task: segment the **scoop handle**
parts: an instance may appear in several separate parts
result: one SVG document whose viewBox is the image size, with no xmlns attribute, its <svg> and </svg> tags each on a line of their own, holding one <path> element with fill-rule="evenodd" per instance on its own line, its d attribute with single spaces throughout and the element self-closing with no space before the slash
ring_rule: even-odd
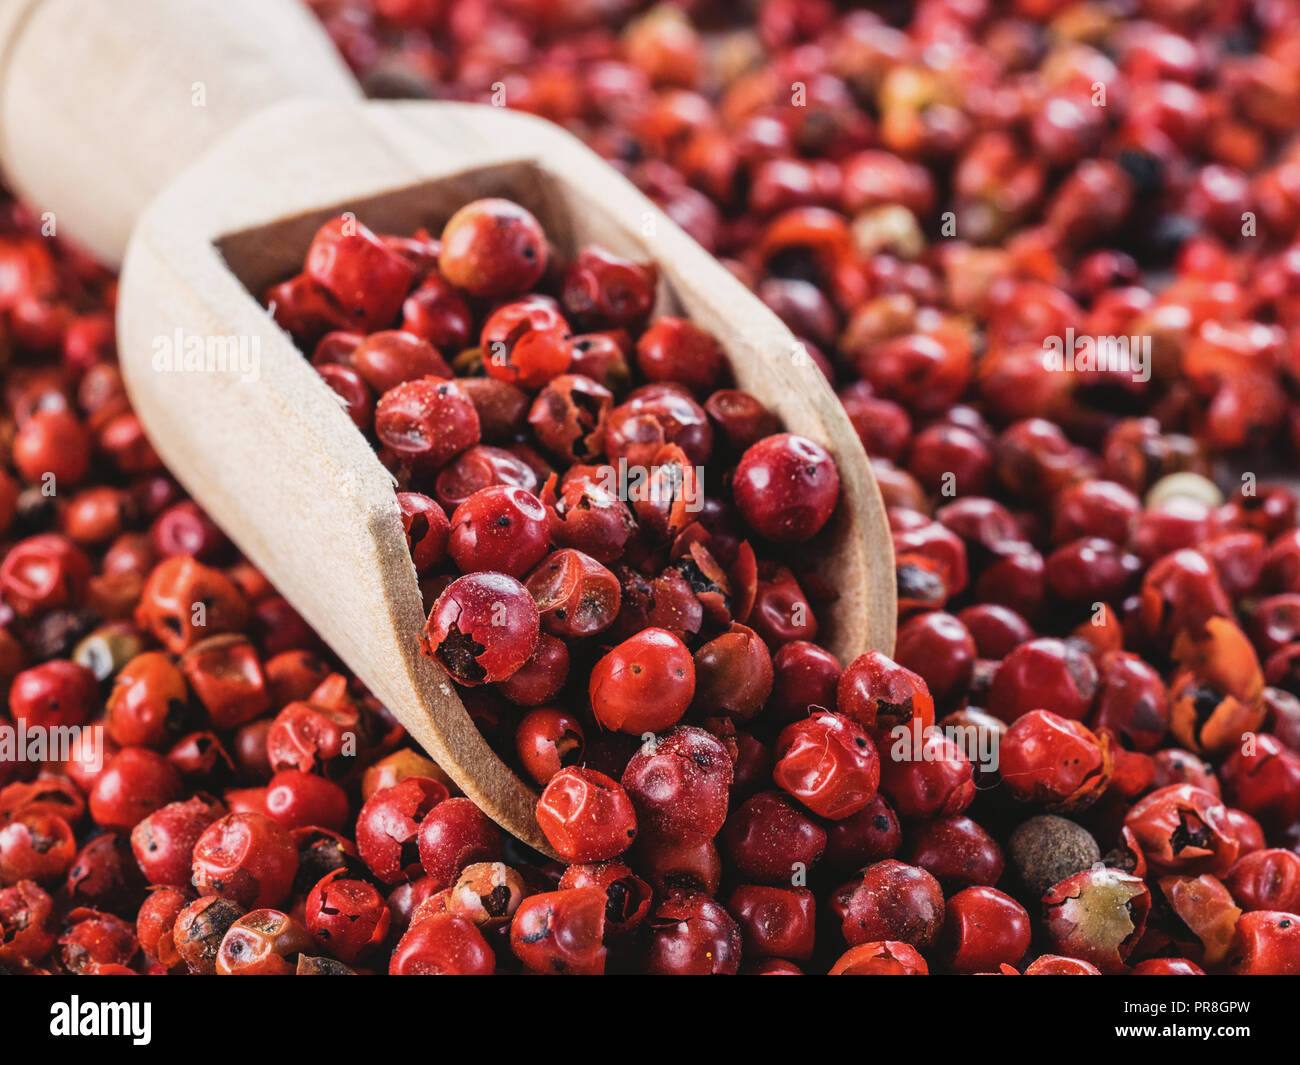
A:
<svg viewBox="0 0 1300 1065">
<path fill-rule="evenodd" d="M 347 101 L 361 99 L 362 92 L 317 20 L 299 0 L 6 0 L 0 7 L 0 171 L 11 190 L 50 216 L 54 233 L 69 238 L 111 265 L 119 265 L 134 222 L 149 201 L 229 129 L 272 104 L 295 98 Z"/>
</svg>

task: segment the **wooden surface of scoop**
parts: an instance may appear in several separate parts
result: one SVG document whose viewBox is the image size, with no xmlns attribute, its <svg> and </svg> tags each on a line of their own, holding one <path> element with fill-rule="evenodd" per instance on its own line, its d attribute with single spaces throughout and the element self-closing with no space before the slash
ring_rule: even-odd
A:
<svg viewBox="0 0 1300 1065">
<path fill-rule="evenodd" d="M 459 206 L 480 196 L 508 196 L 531 209 L 564 255 L 589 242 L 660 265 L 659 313 L 684 313 L 717 336 L 728 352 L 736 382 L 780 415 L 786 428 L 827 445 L 839 467 L 843 494 L 834 518 L 807 552 L 838 597 L 826 612 L 822 640 L 845 662 L 864 650 L 892 648 L 895 614 L 894 576 L 887 518 L 860 442 L 824 378 L 777 317 L 627 181 L 569 134 L 541 119 L 481 104 L 297 102 L 277 104 L 237 125 L 158 195 L 137 222 L 123 266 L 118 321 L 121 362 L 133 403 L 158 452 L 184 486 L 464 791 L 501 824 L 533 846 L 549 851 L 534 817 L 535 792 L 490 751 L 442 668 L 419 652 L 417 638 L 424 621 L 416 574 L 405 543 L 392 479 L 330 389 L 258 301 L 266 286 L 296 273 L 317 226 L 344 210 L 381 232 L 406 233 L 425 225 L 434 233 Z M 174 368 L 177 346 L 196 343 L 236 364 L 233 369 L 197 372 Z M 0 131 L 0 145 L 26 144 L 30 153 L 17 168 L 30 175 L 44 167 L 32 140 Z M 112 72 L 105 69 L 96 114 L 112 105 Z M 119 18 L 159 0 L 113 0 Z M 207 0 L 189 0 L 208 20 L 224 18 Z M 236 39 L 239 28 L 227 24 L 219 38 Z M 94 213 L 88 201 L 73 212 Z M 27 40 L 28 59 L 40 49 Z"/>
</svg>

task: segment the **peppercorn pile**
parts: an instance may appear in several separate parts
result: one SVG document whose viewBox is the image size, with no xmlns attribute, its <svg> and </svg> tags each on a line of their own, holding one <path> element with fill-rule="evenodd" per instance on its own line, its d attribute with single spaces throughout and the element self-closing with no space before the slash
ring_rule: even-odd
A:
<svg viewBox="0 0 1300 1065">
<path fill-rule="evenodd" d="M 7 358 L 0 438 L 0 670 L 13 726 L 104 724 L 107 751 L 81 744 L 56 761 L 0 760 L 0 966 L 40 972 L 223 972 L 1300 973 L 1300 501 L 1275 472 L 1294 467 L 1299 435 L 1300 9 L 1280 0 L 925 2 L 871 14 L 810 0 L 761 1 L 741 26 L 719 5 L 543 4 L 525 0 L 327 0 L 313 5 L 370 92 L 490 101 L 559 120 L 616 163 L 791 325 L 842 396 L 890 506 L 901 601 L 897 649 L 841 664 L 816 644 L 816 608 L 832 593 L 802 572 L 800 544 L 835 506 L 833 465 L 821 467 L 801 529 L 744 469 L 782 465 L 804 446 L 728 383 L 716 342 L 685 322 L 648 318 L 653 271 L 593 248 L 560 263 L 524 211 L 499 201 L 467 205 L 440 235 L 376 236 L 344 217 L 320 232 L 301 274 L 267 295 L 399 479 L 406 531 L 432 612 L 423 640 L 456 680 L 485 737 L 544 789 L 538 818 L 564 865 L 509 841 L 432 765 L 160 468 L 126 402 L 112 357 L 112 277 L 52 239 L 19 204 L 0 214 L 0 346 Z M 1143 364 L 1066 367 L 1044 358 L 1046 342 L 1072 336 L 1150 338 Z M 612 500 L 601 467 L 627 449 L 669 471 L 666 495 Z M 531 625 L 464 630 L 460 620 L 507 596 Z M 696 465 L 704 468 L 701 510 L 684 507 Z"/>
</svg>

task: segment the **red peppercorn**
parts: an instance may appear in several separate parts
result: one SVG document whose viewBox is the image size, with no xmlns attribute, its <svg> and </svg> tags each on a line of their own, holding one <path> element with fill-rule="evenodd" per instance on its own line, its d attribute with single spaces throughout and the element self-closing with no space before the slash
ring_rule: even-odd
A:
<svg viewBox="0 0 1300 1065">
<path fill-rule="evenodd" d="M 417 849 L 420 825 L 432 809 L 448 798 L 447 788 L 435 779 L 419 776 L 408 776 L 394 785 L 375 791 L 362 807 L 356 823 L 355 839 L 361 859 L 377 879 L 386 884 L 394 884 L 421 876 L 422 870 Z"/>
<path fill-rule="evenodd" d="M 1153 783 L 1156 788 L 1162 788 L 1177 783 L 1187 783 L 1209 792 L 1216 797 L 1221 797 L 1221 789 L 1218 778 L 1208 763 L 1191 752 L 1177 748 L 1166 748 L 1153 755 L 1154 774 Z"/>
<path fill-rule="evenodd" d="M 70 973 L 80 975 L 94 975 L 101 972 L 115 975 L 133 972 L 126 965 L 138 951 L 138 943 L 132 926 L 117 916 L 86 908 L 79 908 L 68 914 L 70 925 L 58 941 L 61 961 Z"/>
<path fill-rule="evenodd" d="M 215 974 L 219 948 L 227 930 L 247 911 L 234 901 L 214 895 L 204 897 L 188 904 L 177 914 L 173 927 L 173 941 L 176 951 L 192 972 L 207 975 Z"/>
<path fill-rule="evenodd" d="M 1153 668 L 1137 656 L 1126 652 L 1117 652 L 1107 656 L 1103 664 L 1101 684 L 1092 721 L 1095 728 L 1109 728 L 1132 743 L 1138 750 L 1149 751 L 1155 748 L 1165 736 L 1169 721 L 1168 695 L 1163 680 Z"/>
<path fill-rule="evenodd" d="M 958 613 L 958 618 L 971 634 L 980 658 L 1002 659 L 1016 647 L 1032 639 L 1035 634 L 1025 619 L 1009 608 L 995 604 L 977 604 L 965 608 Z"/>
<path fill-rule="evenodd" d="M 1147 632 L 1171 638 L 1180 630 L 1203 625 L 1210 617 L 1233 615 L 1231 604 L 1209 560 L 1198 552 L 1190 550 L 1177 550 L 1163 557 L 1148 570 L 1142 581 L 1139 605 L 1141 623 Z"/>
<path fill-rule="evenodd" d="M 323 828 L 308 827 L 291 830 L 291 835 L 299 856 L 298 869 L 293 886 L 295 897 L 300 897 L 325 874 L 336 869 L 346 870 L 350 876 L 359 877 L 365 875 L 365 867 L 359 859 L 356 847 L 341 834 Z"/>
<path fill-rule="evenodd" d="M 934 725 L 934 702 L 925 681 L 917 674 L 901 666 L 879 652 L 872 651 L 859 656 L 844 671 L 837 684 L 836 700 L 840 713 L 849 717 L 878 740 L 885 741 L 899 725 L 912 727 L 915 721 L 923 731 Z"/>
<path fill-rule="evenodd" d="M 1260 910 L 1243 914 L 1237 923 L 1229 963 L 1234 973 L 1253 975 L 1292 975 L 1300 972 L 1300 922 L 1293 913 Z"/>
<path fill-rule="evenodd" d="M 937 423 L 922 430 L 912 440 L 908 469 L 926 489 L 965 496 L 982 493 L 986 490 L 993 466 L 993 456 L 986 442 L 973 432 L 960 426 Z"/>
<path fill-rule="evenodd" d="M 542 627 L 551 635 L 565 639 L 578 639 L 601 632 L 614 623 L 622 602 L 621 586 L 613 573 L 593 558 L 573 549 L 563 549 L 547 555 L 527 577 L 525 585 L 536 603 Z"/>
<path fill-rule="evenodd" d="M 626 334 L 619 329 L 604 332 L 584 334 L 573 337 L 572 343 L 573 358 L 570 368 L 573 373 L 580 374 L 613 391 L 620 391 L 626 386 L 630 377 L 628 344 Z"/>
<path fill-rule="evenodd" d="M 39 483 L 48 479 L 56 486 L 73 487 L 84 479 L 90 467 L 92 444 L 90 435 L 76 414 L 68 410 L 48 409 L 35 412 L 20 428 L 12 443 L 12 460 L 20 475 L 29 483 Z"/>
<path fill-rule="evenodd" d="M 944 913 L 943 895 L 937 880 L 923 869 L 889 859 L 870 866 L 863 871 L 860 878 L 843 885 L 831 897 L 832 910 L 841 922 L 844 938 L 852 947 L 886 935 L 924 950 L 933 945 L 943 925 Z"/>
<path fill-rule="evenodd" d="M 315 770 L 336 776 L 361 745 L 361 717 L 356 707 L 346 702 L 330 705 L 320 700 L 289 703 L 276 717 L 266 735 L 267 758 L 273 770 L 297 769 L 305 773 Z M 320 688 L 311 697 L 319 699 Z"/>
<path fill-rule="evenodd" d="M 450 886 L 467 866 L 476 862 L 500 860 L 503 856 L 503 837 L 499 828 L 467 798 L 451 798 L 438 803 L 424 817 L 420 824 L 418 846 L 420 862 L 426 874 L 444 886 Z"/>
<path fill-rule="evenodd" d="M 521 706 L 534 706 L 553 700 L 563 688 L 568 676 L 570 658 L 567 645 L 561 640 L 543 631 L 539 636 L 533 651 L 528 660 L 515 673 L 499 684 L 498 689 L 511 702 Z"/>
<path fill-rule="evenodd" d="M 561 890 L 577 888 L 596 887 L 604 891 L 606 899 L 605 914 L 607 932 L 616 936 L 633 931 L 642 924 L 650 911 L 653 893 L 649 885 L 622 862 L 613 861 L 600 863 L 570 865 L 561 878 L 558 885 Z"/>
<path fill-rule="evenodd" d="M 807 438 L 787 433 L 766 437 L 747 450 L 737 466 L 733 486 L 735 502 L 746 522 L 764 537 L 784 543 L 810 539 L 826 524 L 839 499 L 839 477 L 833 460 L 825 448 Z"/>
<path fill-rule="evenodd" d="M 306 700 L 310 695 L 329 674 L 329 666 L 315 652 L 304 650 L 292 650 L 278 653 L 264 663 L 264 672 L 272 706 L 282 706 L 290 702 Z M 252 726 L 261 724 L 255 721 Z"/>
<path fill-rule="evenodd" d="M 349 818 L 349 805 L 346 792 L 337 784 L 318 775 L 287 768 L 276 773 L 267 786 L 264 801 L 267 814 L 287 829 L 315 826 L 328 829 L 343 830 Z"/>
<path fill-rule="evenodd" d="M 472 328 L 472 313 L 467 303 L 451 284 L 439 274 L 435 272 L 425 277 L 402 304 L 402 330 L 429 341 L 439 352 L 452 355 L 467 347 Z"/>
<path fill-rule="evenodd" d="M 1049 941 L 1061 953 L 1090 963 L 1105 973 L 1122 973 L 1127 959 L 1141 940 L 1151 903 L 1148 889 L 1141 879 L 1117 869 L 1093 868 L 1076 873 L 1051 888 L 1043 897 L 1043 909 Z M 1106 914 L 1106 920 L 1094 919 L 1095 914 Z"/>
<path fill-rule="evenodd" d="M 696 674 L 694 705 L 698 711 L 709 713 L 724 713 L 738 719 L 750 719 L 762 710 L 771 692 L 774 678 L 771 653 L 755 632 L 746 626 L 733 623 L 728 630 L 701 646 L 693 656 Z"/>
<path fill-rule="evenodd" d="M 629 467 L 651 468 L 655 455 L 667 444 L 674 444 L 682 449 L 691 464 L 700 465 L 707 461 L 713 448 L 713 431 L 706 412 L 685 389 L 665 383 L 644 385 L 630 393 L 624 402 L 611 411 L 606 419 L 605 448 L 608 461 L 616 467 L 622 458 Z"/>
<path fill-rule="evenodd" d="M 591 769 L 565 768 L 551 778 L 538 800 L 537 815 L 539 826 L 560 857 L 569 862 L 587 862 L 607 860 L 620 854 L 631 845 L 637 834 L 637 819 L 631 803 L 622 786 L 604 774 Z"/>
<path fill-rule="evenodd" d="M 315 649 L 320 647 L 319 640 L 302 618 L 282 596 L 270 595 L 260 600 L 253 609 L 250 625 L 252 638 L 262 654 L 269 657 L 287 650 L 300 649 Z"/>
<path fill-rule="evenodd" d="M 1257 850 L 1240 857 L 1223 881 L 1237 903 L 1246 911 L 1269 910 L 1295 912 L 1300 906 L 1300 856 L 1293 851 L 1274 848 Z"/>
<path fill-rule="evenodd" d="M 447 379 L 452 376 L 450 368 L 438 352 L 427 340 L 402 330 L 386 330 L 365 335 L 351 352 L 348 361 L 351 367 L 375 393 L 384 394 L 402 383 L 428 377 Z"/>
<path fill-rule="evenodd" d="M 12 886 L 28 879 L 50 885 L 63 878 L 68 871 L 76 855 L 75 837 L 68 823 L 60 815 L 29 810 L 18 813 L 0 827 L 0 886 Z"/>
<path fill-rule="evenodd" d="M 734 890 L 727 901 L 727 909 L 740 927 L 743 944 L 743 955 L 747 958 L 785 958 L 805 961 L 812 955 L 815 935 L 815 897 L 807 888 L 783 888 L 760 885 L 741 885 Z"/>
<path fill-rule="evenodd" d="M 179 797 L 184 790 L 181 775 L 171 762 L 156 752 L 140 747 L 126 747 L 112 757 L 95 781 L 89 796 L 89 810 L 96 823 L 106 829 L 127 833 L 145 817 Z"/>
<path fill-rule="evenodd" d="M 577 975 L 601 975 L 605 972 L 606 950 L 604 943 L 606 900 L 605 892 L 597 887 L 580 887 L 534 895 L 523 900 L 511 923 L 510 942 L 513 952 L 530 970 L 541 973 L 565 973 Z"/>
<path fill-rule="evenodd" d="M 52 533 L 42 533 L 19 542 L 7 550 L 0 565 L 0 591 L 6 603 L 21 617 L 31 617 L 45 611 L 78 605 L 84 598 L 91 575 L 91 565 L 87 556 L 66 537 Z"/>
<path fill-rule="evenodd" d="M 119 489 L 103 486 L 83 489 L 69 502 L 61 517 L 61 530 L 71 539 L 81 545 L 102 545 L 114 539 L 122 533 L 129 516 L 133 516 L 134 503 L 129 493 Z M 4 505 L 0 504 L 0 515 Z M 0 498 L 4 489 L 0 488 Z"/>
<path fill-rule="evenodd" d="M 661 894 L 677 889 L 716 894 L 722 879 L 722 860 L 717 846 L 712 838 L 699 833 L 687 833 L 680 835 L 665 834 L 646 830 L 640 833 L 634 851 L 635 863 L 655 893 Z"/>
<path fill-rule="evenodd" d="M 975 642 L 964 624 L 952 614 L 935 610 L 908 619 L 899 629 L 895 652 L 898 665 L 913 672 L 923 680 L 934 702 L 947 705 L 964 695 L 970 684 L 976 658 Z"/>
<path fill-rule="evenodd" d="M 993 886 L 1000 880 L 1005 865 L 1002 851 L 995 839 L 972 818 L 959 815 L 937 819 L 919 824 L 909 831 L 906 852 L 909 861 L 934 876 L 946 890 L 958 890 L 971 886 Z M 832 831 L 831 846 L 836 842 Z"/>
<path fill-rule="evenodd" d="M 380 790 L 394 785 L 409 777 L 429 777 L 446 783 L 445 775 L 433 761 L 409 748 L 400 748 L 370 765 L 362 776 L 361 785 L 361 794 L 363 801 L 367 801 Z"/>
<path fill-rule="evenodd" d="M 15 724 L 21 723 L 31 730 L 57 729 L 85 725 L 97 700 L 98 688 L 95 675 L 85 666 L 71 661 L 56 659 L 26 669 L 15 676 L 9 689 L 9 714 Z"/>
<path fill-rule="evenodd" d="M 392 975 L 491 975 L 495 970 L 495 956 L 480 932 L 472 923 L 459 916 L 445 913 L 433 915 L 410 927 L 399 942 L 391 958 L 388 971 Z"/>
<path fill-rule="evenodd" d="M 780 420 L 758 400 L 747 392 L 733 389 L 719 389 L 710 395 L 703 406 L 733 453 L 743 453 L 763 438 L 779 432 L 781 428 Z"/>
<path fill-rule="evenodd" d="M 1274 735 L 1259 734 L 1243 744 L 1226 758 L 1220 770 L 1225 795 L 1230 802 L 1268 827 L 1283 827 L 1300 818 L 1300 755 L 1282 745 Z"/>
<path fill-rule="evenodd" d="M 867 806 L 857 813 L 830 825 L 827 831 L 825 862 L 837 872 L 858 869 L 877 861 L 895 856 L 901 846 L 902 834 L 897 815 L 883 795 L 877 794 Z"/>
<path fill-rule="evenodd" d="M 1015 900 L 992 887 L 976 886 L 959 891 L 948 900 L 940 943 L 940 948 L 950 969 L 960 974 L 992 970 L 1002 963 L 1013 964 L 1019 960 L 1029 946 L 1031 935 L 1029 915 Z"/>
<path fill-rule="evenodd" d="M 459 209 L 448 221 L 442 232 L 439 268 L 444 277 L 455 286 L 479 297 L 503 297 L 527 291 L 540 279 L 547 266 L 547 248 L 545 238 L 537 219 L 524 208 L 508 200 L 489 198 L 474 201 Z"/>
<path fill-rule="evenodd" d="M 648 457 L 648 467 L 627 470 L 621 463 L 617 475 L 620 482 L 626 475 L 626 493 L 637 522 L 649 540 L 671 541 L 693 521 L 696 513 L 704 508 L 700 468 L 691 465 L 685 452 L 675 444 L 667 444 Z M 600 476 L 601 487 L 613 482 L 615 474 L 612 468 Z"/>
<path fill-rule="evenodd" d="M 217 975 L 288 975 L 296 972 L 297 956 L 313 948 L 310 936 L 297 920 L 276 909 L 260 908 L 238 917 L 228 928 L 217 951 L 216 970 Z"/>
<path fill-rule="evenodd" d="M 356 426 L 364 432 L 369 430 L 373 422 L 374 410 L 374 399 L 368 386 L 360 375 L 350 367 L 336 364 L 318 366 L 317 371 L 325 382 L 342 400 L 345 411 Z"/>
<path fill-rule="evenodd" d="M 662 731 L 678 721 L 692 701 L 695 688 L 695 672 L 691 654 L 679 638 L 662 628 L 647 628 L 619 645 L 601 659 L 591 671 L 589 690 L 593 714 L 603 727 L 634 734 Z"/>
<path fill-rule="evenodd" d="M 1217 797 L 1202 789 L 1189 784 L 1174 784 L 1149 793 L 1128 811 L 1123 824 L 1132 831 L 1148 862 L 1157 871 L 1195 875 L 1204 872 L 1219 875 L 1228 871 L 1237 858 L 1238 844 L 1227 819 L 1225 808 Z"/>
<path fill-rule="evenodd" d="M 914 733 L 891 747 L 888 757 L 881 759 L 880 787 L 903 818 L 925 819 L 958 814 L 969 806 L 975 795 L 972 765 L 965 752 L 936 728 L 922 734 Z"/>
<path fill-rule="evenodd" d="M 188 557 L 174 557 L 161 562 L 150 573 L 135 612 L 135 623 L 151 633 L 171 654 L 180 654 L 203 638 L 218 633 L 242 631 L 247 619 L 247 604 L 237 587 L 223 574 Z"/>
<path fill-rule="evenodd" d="M 398 492 L 397 497 L 403 528 L 417 573 L 422 574 L 441 563 L 446 556 L 451 529 L 449 521 L 441 506 L 427 496 L 414 492 Z"/>
<path fill-rule="evenodd" d="M 583 730 L 580 722 L 565 711 L 551 707 L 543 707 L 531 711 L 521 719 L 516 729 L 516 748 L 521 764 L 530 777 L 540 785 L 545 785 L 564 768 L 581 763 L 585 747 Z"/>
<path fill-rule="evenodd" d="M 723 744 L 704 730 L 689 726 L 678 726 L 642 746 L 628 762 L 621 781 L 636 811 L 638 822 L 643 828 L 660 834 L 679 837 L 691 833 L 713 838 L 725 824 L 733 777 L 732 762 Z"/>
<path fill-rule="evenodd" d="M 16 884 L 0 889 L 0 963 L 8 967 L 17 968 L 38 963 L 47 955 L 54 945 L 57 934 L 56 910 L 51 896 L 31 880 L 20 880 Z"/>
<path fill-rule="evenodd" d="M 318 230 L 306 255 L 305 276 L 329 293 L 342 313 L 359 328 L 370 329 L 383 326 L 395 317 L 415 275 L 410 265 L 392 251 L 353 215 L 345 214 L 326 223 Z"/>
<path fill-rule="evenodd" d="M 646 379 L 653 382 L 675 382 L 686 386 L 698 395 L 706 395 L 719 387 L 727 370 L 727 357 L 716 339 L 699 326 L 685 319 L 666 316 L 657 319 L 638 339 L 636 350 L 637 367 Z"/>
<path fill-rule="evenodd" d="M 503 862 L 484 862 L 470 865 L 463 870 L 456 882 L 448 891 L 445 904 L 448 912 L 464 917 L 482 929 L 496 929 L 508 923 L 527 893 L 527 885 L 522 875 Z"/>
<path fill-rule="evenodd" d="M 566 311 L 585 328 L 602 328 L 637 325 L 648 316 L 653 307 L 658 277 L 658 266 L 653 263 L 638 263 L 618 256 L 598 246 L 582 247 L 564 275 L 561 299 Z"/>
<path fill-rule="evenodd" d="M 193 883 L 201 894 L 217 894 L 254 909 L 279 903 L 287 899 L 298 867 L 297 851 L 287 831 L 266 815 L 253 812 L 231 813 L 209 825 L 195 843 L 193 854 Z"/>
<path fill-rule="evenodd" d="M 167 656 L 159 652 L 146 652 L 135 657 L 123 667 L 116 677 L 105 708 L 105 725 L 110 737 L 118 744 L 157 747 L 174 739 L 183 727 L 187 711 L 188 691 L 183 675 Z"/>
<path fill-rule="evenodd" d="M 226 782 L 234 775 L 235 763 L 217 735 L 210 731 L 198 731 L 186 734 L 167 751 L 167 758 L 181 773 L 185 781 L 192 786 L 203 785 L 214 788 Z"/>
<path fill-rule="evenodd" d="M 0 789 L 0 818 L 8 818 L 23 812 L 56 814 L 62 817 L 71 825 L 77 825 L 86 811 L 86 802 L 77 785 L 70 780 L 54 777 L 42 777 L 30 782 L 16 782 Z"/>
<path fill-rule="evenodd" d="M 537 390 L 569 370 L 573 354 L 571 329 L 550 300 L 543 298 L 527 298 L 498 308 L 485 322 L 480 335 L 480 342 L 485 368 L 489 376 L 530 391 Z"/>
<path fill-rule="evenodd" d="M 1100 797 L 1110 777 L 1112 758 L 1105 735 L 1099 738 L 1081 724 L 1045 710 L 1034 710 L 1017 718 L 1000 740 L 999 773 L 1008 790 L 1017 800 L 1060 811 L 1076 811 L 1086 808 Z"/>
<path fill-rule="evenodd" d="M 1263 829 L 1255 819 L 1242 811 L 1229 807 L 1226 812 L 1230 832 L 1239 843 L 1239 857 L 1265 848 L 1265 841 Z"/>
<path fill-rule="evenodd" d="M 348 329 L 357 324 L 343 309 L 330 291 L 304 274 L 300 274 L 269 288 L 263 295 L 264 301 L 276 322 L 304 345 L 310 345 L 332 331 Z"/>
<path fill-rule="evenodd" d="M 602 385 L 579 373 L 564 373 L 549 380 L 540 391 L 529 410 L 528 423 L 538 440 L 548 451 L 569 462 L 588 462 L 598 459 L 603 452 L 605 422 L 614 402 L 612 393 Z"/>
<path fill-rule="evenodd" d="M 829 975 L 929 975 L 929 969 L 923 957 L 913 948 L 906 943 L 885 941 L 860 944 L 845 952 L 829 971 Z"/>
<path fill-rule="evenodd" d="M 721 839 L 731 864 L 744 878 L 771 884 L 790 884 L 793 877 L 810 869 L 821 859 L 827 844 L 827 833 L 821 826 L 801 812 L 783 793 L 770 791 L 757 794 L 739 806 L 728 818 Z"/>
<path fill-rule="evenodd" d="M 268 711 L 273 704 L 268 688 L 268 680 L 261 661 L 251 641 L 242 635 L 224 634 L 203 640 L 191 647 L 181 658 L 180 666 L 191 689 L 207 711 L 212 724 L 221 729 L 235 728 Z"/>
<path fill-rule="evenodd" d="M 546 510 L 534 495 L 520 487 L 492 486 L 476 492 L 457 508 L 451 518 L 448 550 L 456 565 L 465 573 L 492 570 L 520 578 L 535 566 L 546 554 L 549 538 L 549 525 Z"/>
<path fill-rule="evenodd" d="M 160 557 L 188 555 L 210 563 L 229 550 L 229 542 L 217 526 L 192 501 L 184 500 L 173 504 L 157 516 L 149 532 L 154 548 Z"/>
<path fill-rule="evenodd" d="M 423 474 L 438 471 L 458 455 L 480 442 L 480 426 L 478 414 L 469 398 L 456 382 L 435 377 L 426 377 L 403 382 L 383 393 L 375 409 L 374 425 L 376 437 L 397 461 L 407 463 Z"/>
<path fill-rule="evenodd" d="M 1080 721 L 1087 716 L 1098 687 L 1097 670 L 1088 656 L 1070 643 L 1052 638 L 1040 638 L 1019 646 L 1004 659 L 994 676 L 988 699 L 988 710 L 1009 723 L 1032 710 L 1049 705 L 1058 716 Z"/>
<path fill-rule="evenodd" d="M 348 878 L 344 870 L 337 869 L 325 875 L 311 890 L 305 903 L 305 922 L 307 930 L 322 949 L 348 963 L 355 962 L 370 950 L 382 944 L 387 935 L 391 917 L 383 898 L 374 887 L 363 881 Z"/>
<path fill-rule="evenodd" d="M 457 682 L 467 686 L 505 680 L 523 665 L 533 652 L 539 633 L 539 615 L 532 597 L 520 583 L 508 575 L 497 573 L 475 573 L 456 579 L 438 598 L 431 610 L 422 641 L 424 652 L 439 661 Z"/>
<path fill-rule="evenodd" d="M 773 774 L 774 781 L 815 813 L 830 820 L 842 819 L 867 806 L 875 795 L 880 780 L 880 760 L 870 736 L 853 720 L 840 714 L 818 713 L 804 721 L 787 726 L 778 737 L 775 752 L 777 760 Z"/>
<path fill-rule="evenodd" d="M 836 691 L 842 672 L 839 661 L 828 651 L 806 641 L 798 640 L 783 644 L 771 658 L 772 674 L 772 688 L 766 703 L 765 714 L 777 723 L 788 723 L 801 719 L 813 707 L 837 709 Z M 861 719 L 850 709 L 840 707 L 841 711 L 861 723 Z"/>
<path fill-rule="evenodd" d="M 673 892 L 656 907 L 649 918 L 650 941 L 646 963 L 648 973 L 665 975 L 730 975 L 738 972 L 743 944 L 741 928 L 723 906 L 708 896 L 694 892 Z"/>
<path fill-rule="evenodd" d="M 583 480 L 568 480 L 561 487 L 558 499 L 544 499 L 551 517 L 551 536 L 558 546 L 577 550 L 603 563 L 611 563 L 621 557 L 636 527 L 636 522 L 628 506 L 604 485 Z"/>
<path fill-rule="evenodd" d="M 187 888 L 191 880 L 194 847 L 205 830 L 223 814 L 221 807 L 199 796 L 171 803 L 151 813 L 134 826 L 129 839 L 137 862 L 151 885 L 166 885 L 178 888 Z"/>
</svg>

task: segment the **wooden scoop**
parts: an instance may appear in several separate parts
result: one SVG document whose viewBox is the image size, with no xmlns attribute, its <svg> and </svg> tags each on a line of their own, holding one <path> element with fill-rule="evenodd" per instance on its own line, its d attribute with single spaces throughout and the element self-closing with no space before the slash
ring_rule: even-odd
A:
<svg viewBox="0 0 1300 1065">
<path fill-rule="evenodd" d="M 67 234 L 111 256 L 140 206 L 123 264 L 118 320 L 122 367 L 136 411 L 172 473 L 472 800 L 523 841 L 550 852 L 534 818 L 536 794 L 499 760 L 477 731 L 446 674 L 416 645 L 425 617 L 389 474 L 327 385 L 259 303 L 259 292 L 298 271 L 314 230 L 328 218 L 349 210 L 376 231 L 406 234 L 424 225 L 436 234 L 454 209 L 479 196 L 508 196 L 531 209 L 564 254 L 590 241 L 660 266 L 659 313 L 683 312 L 715 335 L 728 351 L 736 382 L 779 414 L 787 428 L 827 445 L 838 465 L 843 493 L 834 519 L 808 553 L 839 596 L 826 616 L 825 642 L 845 663 L 866 649 L 891 649 L 895 624 L 895 587 L 890 537 L 882 502 L 858 437 L 823 377 L 776 316 L 620 175 L 568 133 L 536 117 L 488 106 L 441 103 L 361 103 L 311 17 L 286 0 L 32 0 L 0 43 L 4 97 L 0 142 L 6 174 L 27 197 L 66 221 Z M 171 352 L 192 338 L 247 355 L 244 370 L 193 372 L 169 369 Z M 190 106 L 193 84 L 201 81 L 212 113 Z M 209 135 L 217 141 L 190 167 L 185 156 Z"/>
</svg>

